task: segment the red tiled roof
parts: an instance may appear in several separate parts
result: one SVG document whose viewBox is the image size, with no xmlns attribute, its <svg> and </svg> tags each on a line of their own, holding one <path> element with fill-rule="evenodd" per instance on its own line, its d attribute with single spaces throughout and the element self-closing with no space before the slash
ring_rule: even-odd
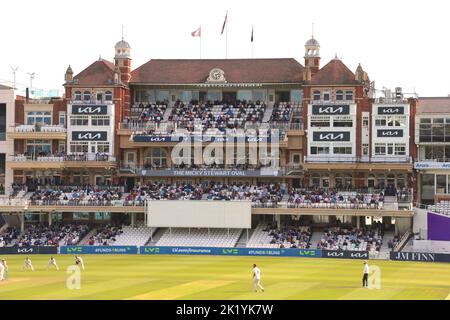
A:
<svg viewBox="0 0 450 320">
<path fill-rule="evenodd" d="M 416 114 L 450 114 L 450 97 L 421 97 L 423 98 L 419 98 L 419 102 Z"/>
<path fill-rule="evenodd" d="M 335 58 L 323 67 L 315 74 L 312 77 L 310 84 L 313 85 L 351 85 L 360 84 L 355 79 L 355 74 L 339 59 Z"/>
<path fill-rule="evenodd" d="M 294 59 L 290 58 L 283 58 L 279 59 L 172 59 L 168 60 L 164 59 L 152 59 L 132 72 L 131 83 L 185 84 L 205 83 L 211 70 L 215 68 L 222 69 L 227 83 L 300 83 L 302 80 L 304 67 Z"/>
<path fill-rule="evenodd" d="M 115 67 L 113 63 L 109 61 L 103 59 L 99 59 L 93 63 L 77 75 L 73 77 L 74 81 L 74 84 L 83 85 L 104 85 L 106 84 L 111 85 L 114 78 L 113 72 Z"/>
</svg>

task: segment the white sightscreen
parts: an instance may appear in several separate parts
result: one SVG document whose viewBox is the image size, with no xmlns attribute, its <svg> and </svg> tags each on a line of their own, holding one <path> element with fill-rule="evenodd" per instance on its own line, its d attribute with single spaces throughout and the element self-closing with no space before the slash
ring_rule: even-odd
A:
<svg viewBox="0 0 450 320">
<path fill-rule="evenodd" d="M 170 227 L 205 228 L 251 228 L 251 202 L 213 201 L 147 201 L 147 225 L 150 227 Z"/>
</svg>

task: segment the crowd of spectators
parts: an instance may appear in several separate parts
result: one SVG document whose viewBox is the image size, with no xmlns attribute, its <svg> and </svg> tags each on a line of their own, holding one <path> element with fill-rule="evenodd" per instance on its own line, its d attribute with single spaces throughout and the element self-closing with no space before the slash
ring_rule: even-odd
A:
<svg viewBox="0 0 450 320">
<path fill-rule="evenodd" d="M 17 238 L 20 234 L 19 230 L 16 229 L 18 228 L 12 227 L 7 227 L 0 235 L 0 247 L 5 247 L 11 245 L 13 242 L 13 240 L 17 239 Z"/>
<path fill-rule="evenodd" d="M 100 187 L 86 186 L 84 187 L 49 187 L 34 191 L 30 198 L 32 204 L 63 204 L 76 205 L 84 203 L 95 205 L 105 205 L 109 204 L 113 201 L 122 199 L 122 193 L 119 188 L 111 187 L 107 189 L 98 189 Z"/>
<path fill-rule="evenodd" d="M 149 184 L 137 187 L 134 187 L 126 197 L 125 200 L 128 201 L 133 201 L 142 202 L 146 199 L 153 200 L 200 200 L 203 195 L 203 186 L 199 184 L 195 185 L 187 184 L 169 184 L 162 183 L 158 184 Z"/>
<path fill-rule="evenodd" d="M 288 206 L 289 208 L 314 207 L 321 207 L 324 203 L 327 207 L 336 208 L 342 207 L 347 208 L 380 208 L 380 204 L 383 203 L 384 199 L 383 193 L 377 194 L 366 194 L 355 192 L 344 192 L 319 190 L 310 191 L 298 189 L 294 189 L 289 192 Z"/>
<path fill-rule="evenodd" d="M 286 226 L 278 229 L 269 224 L 263 231 L 269 232 L 269 235 L 273 237 L 270 243 L 279 245 L 280 248 L 297 248 L 306 249 L 310 248 L 311 244 L 311 240 L 312 232 L 311 228 L 307 226 L 302 226 L 298 227 L 294 226 Z"/>
<path fill-rule="evenodd" d="M 336 250 L 366 251 L 376 250 L 380 251 L 382 243 L 383 233 L 382 224 L 375 222 L 373 225 L 358 229 L 350 225 L 346 226 L 335 226 L 325 229 L 323 234 L 317 245 L 317 249 Z"/>
<path fill-rule="evenodd" d="M 270 118 L 271 123 L 272 122 L 289 122 L 291 117 L 292 109 L 292 108 L 291 104 L 287 103 L 278 103 L 273 106 L 272 114 Z"/>
<path fill-rule="evenodd" d="M 138 110 L 142 110 L 140 115 L 139 117 L 139 121 L 143 122 L 152 121 L 156 123 L 160 123 L 163 119 L 164 114 L 167 108 L 167 102 L 162 103 L 152 104 L 149 103 L 145 105 L 143 103 L 139 103 Z"/>
<path fill-rule="evenodd" d="M 89 231 L 89 227 L 86 225 L 75 225 L 77 224 L 61 225 L 55 224 L 50 226 L 46 226 L 39 224 L 29 226 L 25 229 L 24 233 L 17 237 L 17 240 L 15 246 L 23 247 L 34 246 L 47 246 L 70 245 L 76 245 Z"/>
<path fill-rule="evenodd" d="M 168 119 L 169 121 L 176 122 L 178 127 L 186 129 L 191 132 L 196 131 L 199 126 L 204 131 L 208 129 L 215 128 L 223 132 L 227 129 L 232 129 L 243 128 L 247 122 L 253 124 L 260 123 L 263 119 L 266 108 L 265 104 L 258 101 L 256 103 L 238 100 L 234 106 L 226 102 L 216 101 L 213 102 L 209 101 L 201 104 L 197 101 L 193 100 L 186 104 L 180 101 L 176 101 Z"/>
<path fill-rule="evenodd" d="M 123 232 L 122 227 L 115 227 L 110 225 L 106 225 L 96 229 L 96 234 L 89 238 L 87 242 L 88 245 L 111 245 L 116 241 L 116 237 L 120 236 Z"/>
<path fill-rule="evenodd" d="M 282 189 L 279 184 L 262 184 L 258 186 L 246 184 L 215 184 L 208 187 L 208 200 L 222 200 L 229 201 L 231 200 L 250 201 L 256 204 L 271 204 L 275 205 L 282 200 Z"/>
</svg>

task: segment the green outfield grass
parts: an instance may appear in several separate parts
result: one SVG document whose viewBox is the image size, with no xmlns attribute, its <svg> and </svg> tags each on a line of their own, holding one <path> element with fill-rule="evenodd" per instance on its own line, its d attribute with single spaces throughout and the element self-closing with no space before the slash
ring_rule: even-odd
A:
<svg viewBox="0 0 450 320">
<path fill-rule="evenodd" d="M 191 256 L 83 255 L 86 268 L 81 274 L 81 288 L 77 290 L 69 290 L 66 286 L 67 273 L 66 268 L 73 263 L 74 257 L 70 255 L 55 256 L 61 270 L 46 270 L 49 255 L 30 256 L 36 271 L 22 271 L 22 266 L 25 256 L 12 255 L 1 257 L 7 259 L 9 268 L 9 280 L 0 283 L 0 300 L 11 299 L 221 299 L 344 299 L 448 299 L 450 292 L 450 264 L 383 261 L 370 260 L 371 264 L 379 266 L 381 270 L 381 290 L 372 290 L 361 288 L 361 281 L 363 265 L 361 260 L 343 260 L 302 258 L 246 257 Z M 267 290 L 263 293 L 252 293 L 252 263 L 257 263 L 262 272 L 262 283 Z"/>
</svg>

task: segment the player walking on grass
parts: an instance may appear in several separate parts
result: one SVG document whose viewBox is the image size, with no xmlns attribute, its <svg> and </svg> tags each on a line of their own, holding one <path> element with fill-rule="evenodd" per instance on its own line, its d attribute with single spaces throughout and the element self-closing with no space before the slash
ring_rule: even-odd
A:
<svg viewBox="0 0 450 320">
<path fill-rule="evenodd" d="M 261 278 L 261 272 L 259 268 L 258 268 L 256 264 L 253 264 L 253 289 L 256 293 L 258 288 L 260 288 L 264 293 L 264 289 L 260 282 Z"/>
<path fill-rule="evenodd" d="M 77 256 L 75 256 L 75 264 L 77 265 L 81 265 L 82 270 L 84 270 L 85 269 L 83 259 L 81 257 Z"/>
<path fill-rule="evenodd" d="M 29 257 L 26 257 L 24 264 L 22 269 L 23 269 L 24 272 L 26 270 L 24 269 L 30 268 L 33 272 L 34 270 L 34 268 Z"/>
<path fill-rule="evenodd" d="M 362 282 L 363 280 L 363 286 L 364 288 L 368 288 L 368 282 L 369 270 L 369 266 L 367 261 L 364 261 L 364 266 L 363 277 Z"/>
<path fill-rule="evenodd" d="M 59 268 L 54 257 L 52 255 L 48 263 L 47 269 L 48 271 L 51 265 L 55 266 L 56 270 L 59 270 Z"/>
</svg>

